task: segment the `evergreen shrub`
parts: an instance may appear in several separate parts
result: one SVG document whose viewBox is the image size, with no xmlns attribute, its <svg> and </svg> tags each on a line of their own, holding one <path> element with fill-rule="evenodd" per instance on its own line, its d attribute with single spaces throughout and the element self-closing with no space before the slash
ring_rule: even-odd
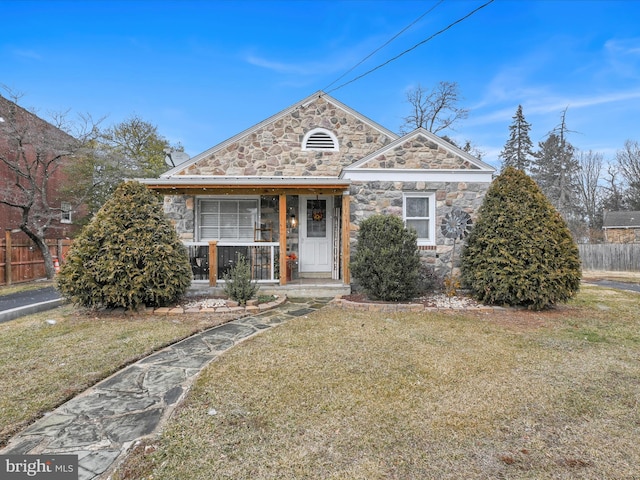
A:
<svg viewBox="0 0 640 480">
<path fill-rule="evenodd" d="M 445 278 L 440 274 L 436 270 L 432 265 L 429 265 L 421 261 L 419 265 L 418 274 L 418 294 L 427 294 L 436 291 L 442 291 L 445 287 Z"/>
<path fill-rule="evenodd" d="M 398 216 L 376 215 L 362 221 L 359 229 L 355 251 L 351 264 L 351 271 L 354 277 L 370 297 L 385 301 L 404 301 L 415 297 L 419 289 L 419 269 L 420 261 L 417 245 L 417 235 L 415 231 L 406 229 L 403 222 Z"/>
<path fill-rule="evenodd" d="M 241 305 L 246 305 L 247 301 L 255 296 L 259 288 L 257 283 L 251 281 L 251 267 L 246 258 L 242 255 L 238 255 L 236 263 L 223 277 L 225 281 L 223 288 L 224 292 L 233 300 L 237 302 Z"/>
<path fill-rule="evenodd" d="M 509 166 L 493 182 L 486 194 L 475 225 L 462 252 L 461 261 L 462 282 L 476 298 L 486 304 L 521 306 L 534 310 L 540 310 L 568 300 L 576 294 L 579 288 L 581 276 L 581 267 L 578 249 L 565 222 L 531 178 L 522 171 Z"/>
<path fill-rule="evenodd" d="M 92 308 L 123 308 L 135 310 L 143 306 L 161 306 L 170 304 L 182 296 L 191 283 L 191 270 L 186 249 L 162 210 L 162 206 L 157 196 L 140 183 L 130 181 L 120 185 L 109 199 L 75 240 L 57 277 L 57 287 L 63 296 L 76 304 Z"/>
</svg>

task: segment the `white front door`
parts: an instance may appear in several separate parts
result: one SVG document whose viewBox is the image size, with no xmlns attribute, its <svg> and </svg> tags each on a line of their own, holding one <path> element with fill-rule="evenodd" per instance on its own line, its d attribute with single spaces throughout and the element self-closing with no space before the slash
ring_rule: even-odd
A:
<svg viewBox="0 0 640 480">
<path fill-rule="evenodd" d="M 323 273 L 332 271 L 332 224 L 333 196 L 300 196 L 300 238 L 299 269 L 300 273 Z"/>
</svg>

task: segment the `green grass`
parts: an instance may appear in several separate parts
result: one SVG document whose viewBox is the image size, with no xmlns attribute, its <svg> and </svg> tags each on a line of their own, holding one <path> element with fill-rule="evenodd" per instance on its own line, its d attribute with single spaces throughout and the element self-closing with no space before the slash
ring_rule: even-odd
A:
<svg viewBox="0 0 640 480">
<path fill-rule="evenodd" d="M 189 397 L 160 435 L 137 448 L 113 479 L 351 479 L 443 479 L 640 478 L 640 450 L 636 447 L 640 429 L 640 344 L 640 295 L 586 286 L 571 305 L 544 312 L 513 311 L 468 314 L 364 313 L 328 308 L 273 329 L 234 348 L 204 370 Z"/>
</svg>

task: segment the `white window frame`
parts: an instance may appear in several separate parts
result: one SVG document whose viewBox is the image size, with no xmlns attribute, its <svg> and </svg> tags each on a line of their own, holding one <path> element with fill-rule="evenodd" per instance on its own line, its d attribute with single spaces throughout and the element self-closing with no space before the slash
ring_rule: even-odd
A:
<svg viewBox="0 0 640 480">
<path fill-rule="evenodd" d="M 255 224 L 259 221 L 261 213 L 260 212 L 261 205 L 260 196 L 244 196 L 240 197 L 220 196 L 197 197 L 197 205 L 195 219 L 195 235 L 198 241 L 217 240 L 235 242 L 240 242 L 253 241 L 254 237 L 254 230 Z M 235 238 L 205 237 L 202 236 L 201 218 L 202 212 L 202 201 L 222 201 L 231 202 L 252 201 L 256 201 L 256 216 L 251 227 L 251 235 L 244 240 Z"/>
<path fill-rule="evenodd" d="M 436 197 L 435 192 L 417 192 L 413 193 L 403 193 L 403 220 L 407 226 L 407 220 L 428 220 L 428 238 L 418 238 L 417 241 L 418 246 L 432 246 L 436 245 Z M 428 198 L 428 217 L 407 217 L 407 198 Z"/>
<path fill-rule="evenodd" d="M 337 138 L 335 134 L 329 130 L 322 128 L 314 128 L 305 134 L 302 143 L 302 151 L 326 151 L 330 152 L 339 151 L 339 143 Z M 328 135 L 332 140 L 333 144 L 333 148 L 325 148 L 309 147 L 308 144 L 309 138 L 316 133 L 322 133 Z"/>
<path fill-rule="evenodd" d="M 72 207 L 71 203 L 62 201 L 64 202 L 61 202 L 61 212 L 60 223 L 69 224 L 71 224 L 73 220 L 72 219 Z"/>
</svg>

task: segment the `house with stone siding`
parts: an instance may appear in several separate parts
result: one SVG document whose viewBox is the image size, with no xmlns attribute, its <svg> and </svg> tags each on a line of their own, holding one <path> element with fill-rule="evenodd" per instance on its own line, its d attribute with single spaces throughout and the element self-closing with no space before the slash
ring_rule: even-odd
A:
<svg viewBox="0 0 640 480">
<path fill-rule="evenodd" d="M 640 243 L 640 211 L 605 211 L 603 217 L 603 229 L 605 233 L 605 241 L 608 243 Z"/>
<path fill-rule="evenodd" d="M 297 287 L 299 293 L 333 285 L 342 292 L 349 292 L 351 281 L 349 264 L 359 225 L 367 217 L 377 214 L 397 215 L 418 232 L 418 245 L 423 261 L 440 270 L 449 265 L 453 242 L 441 233 L 440 226 L 445 216 L 456 207 L 468 212 L 474 220 L 495 172 L 494 168 L 422 128 L 401 137 L 323 92 L 318 92 L 181 164 L 156 179 L 141 179 L 148 187 L 164 195 L 164 208 L 189 250 L 195 283 L 217 285 L 241 255 L 250 262 L 253 278 L 264 286 Z"/>
</svg>

